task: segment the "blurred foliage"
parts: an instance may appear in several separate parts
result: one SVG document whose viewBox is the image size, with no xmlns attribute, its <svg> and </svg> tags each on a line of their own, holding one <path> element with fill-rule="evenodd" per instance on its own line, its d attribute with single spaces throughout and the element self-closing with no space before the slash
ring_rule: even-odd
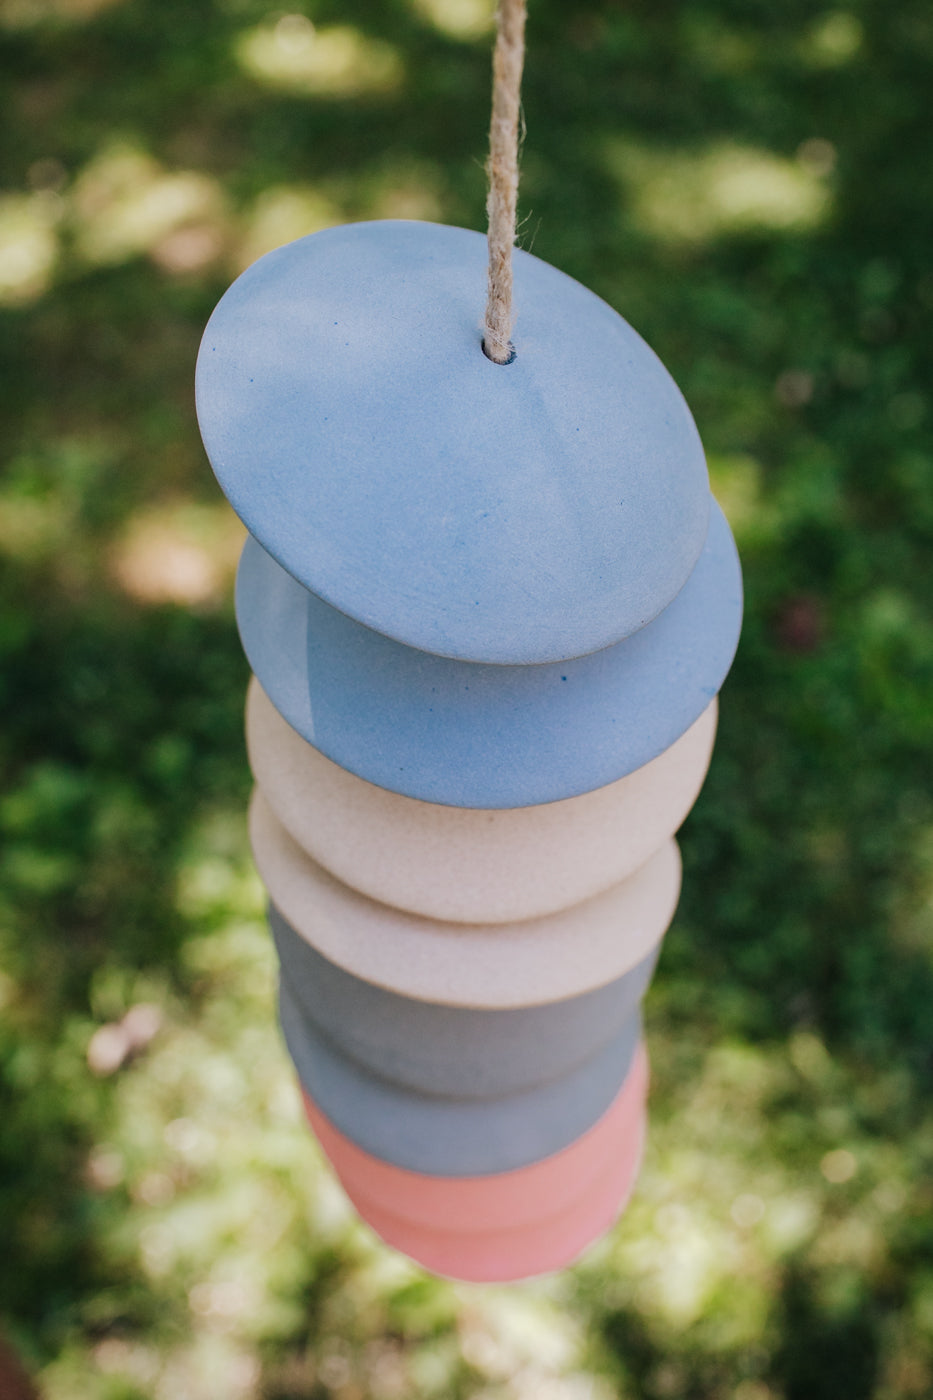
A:
<svg viewBox="0 0 933 1400">
<path fill-rule="evenodd" d="M 749 608 L 709 781 L 683 833 L 686 888 L 647 1006 L 653 1070 L 652 1137 L 639 1191 L 624 1221 L 571 1272 L 507 1290 L 436 1282 L 385 1249 L 354 1218 L 305 1131 L 273 1019 L 273 962 L 242 824 L 248 784 L 240 727 L 246 672 L 232 621 L 231 578 L 240 535 L 202 458 L 191 384 L 200 328 L 233 274 L 272 245 L 335 221 L 399 215 L 482 227 L 491 9 L 483 0 L 306 0 L 291 14 L 256 0 L 0 0 L 0 370 L 5 411 L 0 486 L 0 1317 L 50 1400 L 450 1397 L 454 1400 L 908 1400 L 933 1394 L 933 960 L 933 485 L 931 439 L 933 176 L 928 154 L 933 13 L 925 0 L 845 0 L 834 8 L 756 0 L 531 0 L 520 242 L 594 288 L 632 321 L 668 364 L 692 405 L 743 554 Z"/>
</svg>

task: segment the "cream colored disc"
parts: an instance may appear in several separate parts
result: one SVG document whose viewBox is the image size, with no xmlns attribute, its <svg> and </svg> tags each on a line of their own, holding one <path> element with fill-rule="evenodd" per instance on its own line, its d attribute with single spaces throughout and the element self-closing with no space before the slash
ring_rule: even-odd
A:
<svg viewBox="0 0 933 1400">
<path fill-rule="evenodd" d="M 247 701 L 247 740 L 252 772 L 276 816 L 303 849 L 341 880 L 378 901 L 436 919 L 474 923 L 512 922 L 555 912 L 610 887 L 639 869 L 682 823 L 700 790 L 711 756 L 718 712 L 715 699 L 683 736 L 650 763 L 614 783 L 577 797 L 537 806 L 499 810 L 459 808 L 423 802 L 379 788 L 337 766 L 312 747 L 281 718 L 254 677 Z"/>
<path fill-rule="evenodd" d="M 338 881 L 298 847 L 278 821 L 257 788 L 250 807 L 250 834 L 257 865 L 273 900 L 292 927 L 326 957 L 358 977 L 407 996 L 450 1005 L 495 1008 L 527 1006 L 560 1000 L 598 988 L 629 971 L 657 945 L 674 914 L 680 886 L 680 861 L 676 843 L 668 839 L 638 872 L 598 895 L 555 914 L 523 922 L 489 925 L 438 922 L 375 902 Z"/>
</svg>

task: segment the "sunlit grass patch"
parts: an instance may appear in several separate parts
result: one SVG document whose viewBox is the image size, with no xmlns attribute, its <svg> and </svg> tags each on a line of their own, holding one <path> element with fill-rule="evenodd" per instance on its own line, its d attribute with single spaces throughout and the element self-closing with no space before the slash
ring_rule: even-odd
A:
<svg viewBox="0 0 933 1400">
<path fill-rule="evenodd" d="M 829 68 L 840 67 L 852 61 L 861 52 L 864 36 L 862 21 L 848 10 L 834 10 L 824 14 L 814 21 L 798 47 L 802 58 L 813 66 Z"/>
<path fill-rule="evenodd" d="M 235 56 L 245 74 L 268 86 L 295 94 L 346 98 L 371 93 L 386 93 L 397 89 L 405 74 L 399 51 L 384 41 L 371 39 L 349 25 L 317 28 L 304 14 L 287 14 L 242 33 L 236 43 Z"/>
<path fill-rule="evenodd" d="M 737 1357 L 750 1348 L 764 1359 L 780 1334 L 780 1299 L 790 1272 L 804 1270 L 817 1305 L 833 1314 L 850 1309 L 848 1283 L 857 1279 L 861 1294 L 889 1270 L 892 1232 L 910 1211 L 910 1192 L 893 1172 L 904 1169 L 899 1155 L 863 1126 L 875 1100 L 889 1102 L 892 1095 L 878 1076 L 833 1057 L 814 1033 L 801 1031 L 790 1039 L 787 1058 L 734 1042 L 708 1051 L 699 1077 L 680 1088 L 681 1104 L 668 1100 L 663 1045 L 658 1056 L 663 1104 L 655 1104 L 647 1159 L 633 1201 L 618 1227 L 586 1256 L 576 1271 L 582 1290 L 598 1289 L 599 1305 L 639 1319 L 636 1325 L 662 1356 Z"/>
<path fill-rule="evenodd" d="M 92 1345 L 66 1345 L 40 1376 L 47 1400 L 103 1400 L 141 1393 L 159 1400 L 224 1396 L 254 1396 L 262 1370 L 261 1345 L 302 1332 L 307 1325 L 303 1295 L 323 1257 L 355 1229 L 352 1210 L 326 1170 L 304 1122 L 294 1078 L 274 1016 L 274 952 L 261 915 L 243 912 L 255 901 L 244 891 L 236 851 L 242 844 L 222 812 L 213 812 L 194 829 L 189 878 L 202 879 L 206 860 L 230 861 L 230 878 L 217 882 L 216 868 L 191 905 L 189 918 L 221 923 L 186 940 L 179 971 L 191 985 L 187 995 L 163 991 L 160 1024 L 137 1058 L 114 1065 L 109 1078 L 110 1107 L 102 1135 L 87 1154 L 86 1185 L 96 1205 L 96 1246 L 114 1284 L 77 1323 L 97 1336 Z M 151 985 L 102 974 L 93 1000 L 112 1015 L 129 998 L 154 995 Z"/>
<path fill-rule="evenodd" d="M 123 0 L 0 0 L 0 27 L 12 30 L 24 29 L 49 21 L 60 23 L 80 23 L 91 20 L 101 13 L 123 2 Z"/>
<path fill-rule="evenodd" d="M 219 808 L 204 813 L 189 835 L 178 874 L 176 905 L 182 918 L 209 924 L 224 923 L 231 919 L 239 920 L 247 913 L 257 918 L 264 912 L 266 896 L 248 851 L 245 812 Z"/>
<path fill-rule="evenodd" d="M 295 185 L 269 187 L 259 195 L 243 217 L 241 234 L 234 251 L 234 266 L 236 271 L 242 270 L 264 254 L 288 242 L 342 222 L 343 214 L 339 205 L 330 195 L 312 187 Z"/>
<path fill-rule="evenodd" d="M 446 190 L 437 167 L 432 162 L 395 158 L 390 161 L 377 162 L 354 173 L 353 178 L 334 177 L 323 186 L 293 185 L 271 187 L 263 191 L 241 217 L 242 232 L 235 246 L 231 264 L 238 272 L 261 256 L 279 246 L 319 230 L 356 219 L 408 219 L 443 221 Z"/>
<path fill-rule="evenodd" d="M 606 147 L 607 168 L 621 183 L 627 215 L 644 231 L 665 242 L 700 245 L 728 235 L 756 231 L 797 231 L 818 228 L 830 213 L 831 195 L 823 177 L 804 159 L 791 160 L 754 147 L 722 141 L 694 151 L 653 149 L 629 140 L 611 140 Z"/>
<path fill-rule="evenodd" d="M 916 824 L 904 852 L 904 868 L 902 876 L 892 891 L 890 915 L 888 926 L 892 940 L 899 949 L 922 955 L 933 962 L 933 823 L 921 822 Z"/>
<path fill-rule="evenodd" d="M 366 217 L 380 219 L 406 219 L 442 221 L 444 209 L 444 191 L 442 177 L 437 167 L 429 162 L 410 160 L 394 160 L 363 173 L 358 183 Z"/>
<path fill-rule="evenodd" d="M 104 433 L 90 432 L 83 436 L 46 437 L 39 450 L 26 451 L 8 461 L 0 489 L 0 555 L 20 564 L 44 564 L 59 581 L 75 579 L 89 547 L 88 499 L 101 492 L 101 481 L 114 467 L 121 454 L 117 439 Z"/>
<path fill-rule="evenodd" d="M 79 256 L 91 264 L 115 264 L 146 252 L 169 272 L 196 272 L 217 259 L 224 249 L 228 234 L 226 203 L 219 182 L 201 171 L 168 171 L 150 155 L 132 146 L 116 145 L 103 150 L 79 173 L 71 197 L 76 249 Z"/>
<path fill-rule="evenodd" d="M 751 549 L 775 535 L 780 527 L 780 515 L 764 494 L 764 473 L 760 462 L 748 454 L 709 454 L 708 465 L 712 492 L 726 515 L 740 549 Z"/>
<path fill-rule="evenodd" d="M 111 550 L 110 564 L 114 581 L 129 597 L 142 604 L 219 605 L 229 598 L 245 530 L 226 503 L 213 506 L 178 499 L 139 510 L 130 516 Z"/>
<path fill-rule="evenodd" d="M 494 0 L 408 0 L 413 9 L 442 33 L 456 39 L 470 41 L 480 38 L 490 33 L 493 25 L 495 7 Z"/>
<path fill-rule="evenodd" d="M 748 72 L 759 62 L 763 36 L 750 26 L 742 30 L 725 23 L 722 14 L 684 7 L 678 14 L 679 27 L 688 44 L 692 60 L 698 67 L 714 73 L 741 74 Z"/>
<path fill-rule="evenodd" d="M 47 288 L 52 280 L 58 253 L 57 229 L 63 213 L 63 202 L 57 194 L 49 191 L 39 191 L 32 194 L 0 194 L 0 305 L 17 305 L 36 300 Z"/>
</svg>

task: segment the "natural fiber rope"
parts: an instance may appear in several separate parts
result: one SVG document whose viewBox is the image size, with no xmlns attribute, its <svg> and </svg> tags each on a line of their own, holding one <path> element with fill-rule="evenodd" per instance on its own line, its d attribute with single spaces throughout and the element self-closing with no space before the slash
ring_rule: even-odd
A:
<svg viewBox="0 0 933 1400">
<path fill-rule="evenodd" d="M 520 112 L 520 89 L 524 55 L 526 0 L 499 0 L 497 12 L 497 35 L 493 63 L 493 91 L 489 157 L 487 167 L 489 186 L 487 201 L 489 258 L 487 299 L 483 348 L 489 358 L 499 364 L 509 363 L 514 354 L 511 344 L 512 316 L 512 248 L 515 242 L 518 177 L 518 143 Z"/>
</svg>

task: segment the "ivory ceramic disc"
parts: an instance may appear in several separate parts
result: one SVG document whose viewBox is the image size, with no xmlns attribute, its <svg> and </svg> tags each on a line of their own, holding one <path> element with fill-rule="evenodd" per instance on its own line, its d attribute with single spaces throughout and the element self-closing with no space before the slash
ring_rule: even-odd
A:
<svg viewBox="0 0 933 1400">
<path fill-rule="evenodd" d="M 733 540 L 722 512 L 715 505 L 701 558 L 680 593 L 650 625 L 618 644 L 574 661 L 534 666 L 482 665 L 453 661 L 401 645 L 360 625 L 303 589 L 251 538 L 245 543 L 237 583 L 237 618 L 244 647 L 251 666 L 278 710 L 300 735 L 342 767 L 389 790 L 434 803 L 477 808 L 509 808 L 556 801 L 602 787 L 645 765 L 678 739 L 708 706 L 729 669 L 738 639 L 742 612 L 741 574 Z"/>
<path fill-rule="evenodd" d="M 367 626 L 419 649 L 474 661 L 518 664 L 551 661 L 598 650 L 636 631 L 664 608 L 682 587 L 704 545 L 709 508 L 707 471 L 695 424 L 670 374 L 630 326 L 592 292 L 526 252 L 514 252 L 517 359 L 508 366 L 495 365 L 482 354 L 480 326 L 486 286 L 487 243 L 480 233 L 425 223 L 379 222 L 332 228 L 274 250 L 247 269 L 220 300 L 206 329 L 198 360 L 196 403 L 205 446 L 224 492 L 253 535 L 307 588 Z"/>
<path fill-rule="evenodd" d="M 438 1005 L 391 992 L 340 969 L 296 934 L 273 906 L 268 913 L 279 956 L 283 984 L 310 1025 L 361 1068 L 412 1091 L 471 1099 L 498 1097 L 523 1091 L 571 1073 L 621 1033 L 627 1019 L 636 1014 L 656 962 L 656 949 L 625 975 L 592 992 L 539 1006 L 491 1010 Z"/>
<path fill-rule="evenodd" d="M 426 804 L 366 783 L 323 757 L 284 722 L 255 682 L 251 683 L 247 711 L 247 743 L 251 767 L 265 799 L 298 844 L 339 879 L 379 901 L 445 921 L 502 922 L 538 917 L 589 897 L 630 876 L 678 829 L 698 796 L 711 756 L 718 713 L 715 700 L 677 742 L 647 765 L 609 786 L 555 803 L 493 811 Z"/>
<path fill-rule="evenodd" d="M 257 865 L 273 901 L 293 929 L 333 963 L 360 978 L 408 997 L 450 1005 L 493 1009 L 537 1005 L 589 992 L 623 975 L 653 953 L 673 916 L 680 885 L 680 861 L 675 841 L 666 841 L 644 866 L 625 881 L 553 915 L 506 924 L 464 924 L 431 920 L 373 901 L 341 883 L 305 854 L 280 826 L 257 789 L 250 810 L 250 834 Z"/>
<path fill-rule="evenodd" d="M 406 1169 L 441 1176 L 486 1175 L 527 1166 L 564 1148 L 594 1125 L 615 1098 L 631 1066 L 640 1036 L 640 1017 L 628 1017 L 621 1031 L 589 1060 L 561 1078 L 515 1094 L 480 1100 L 426 1094 L 407 1090 L 369 1072 L 345 1056 L 312 1026 L 282 983 L 280 990 L 280 1018 L 286 1044 L 303 1086 L 340 1131 L 372 1155 Z"/>
</svg>

